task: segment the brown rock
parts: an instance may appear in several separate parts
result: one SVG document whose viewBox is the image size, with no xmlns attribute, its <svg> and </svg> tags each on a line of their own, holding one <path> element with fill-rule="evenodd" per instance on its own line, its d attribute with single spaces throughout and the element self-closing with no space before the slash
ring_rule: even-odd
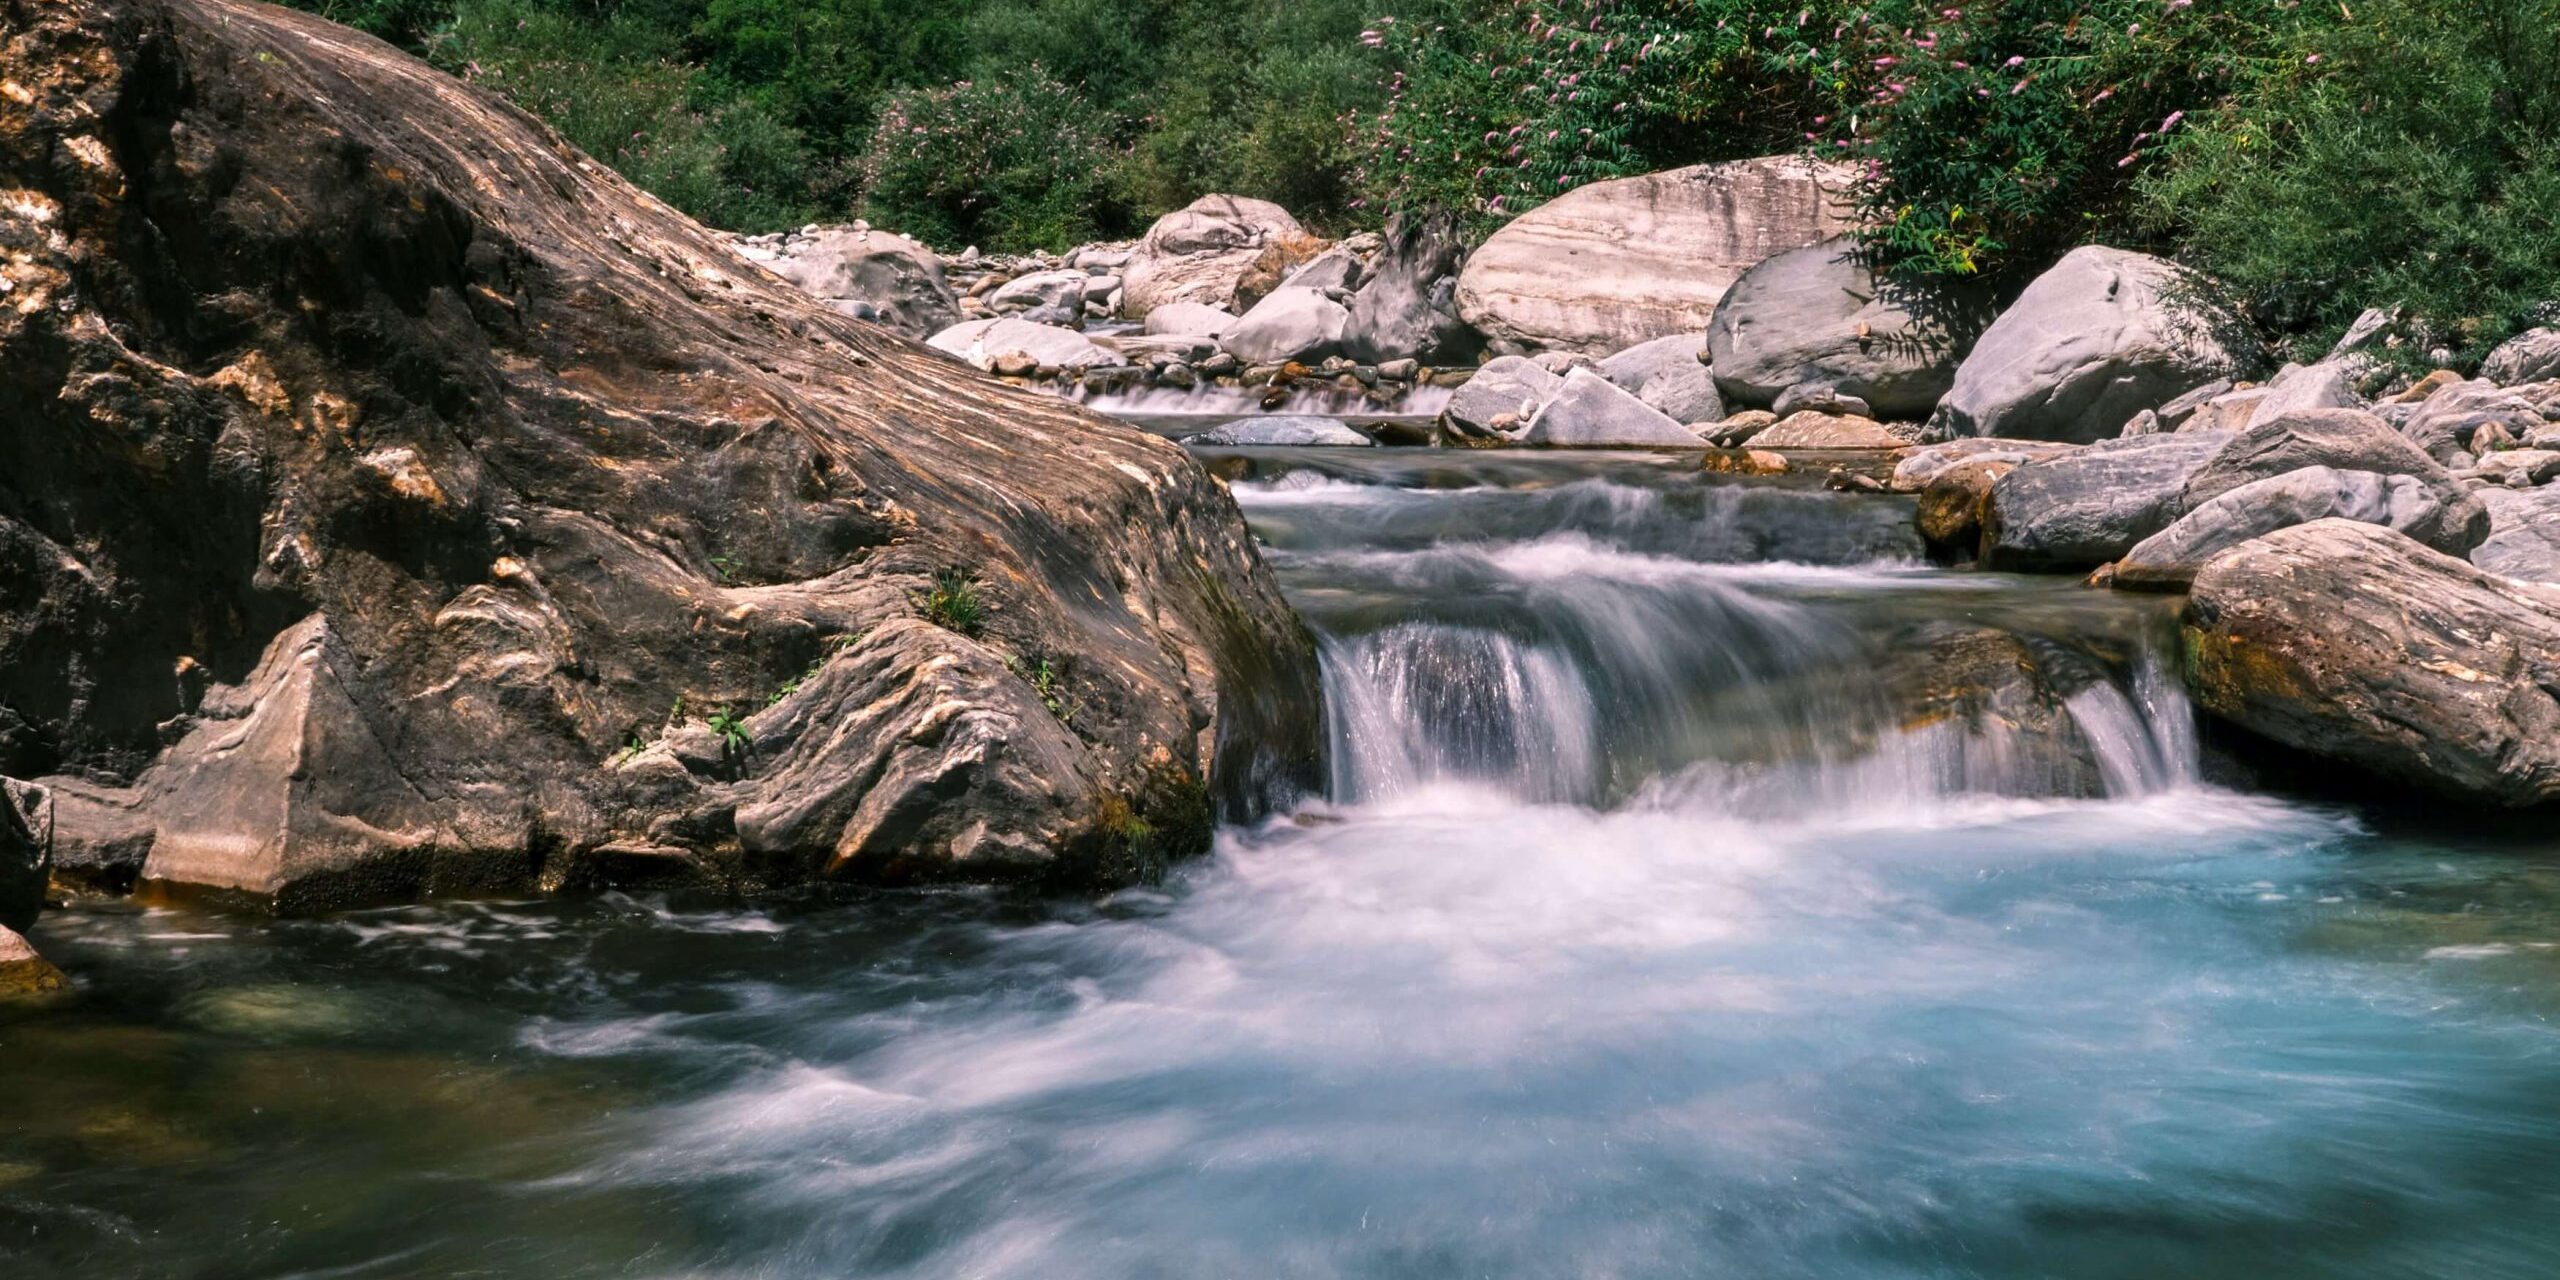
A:
<svg viewBox="0 0 2560 1280">
<path fill-rule="evenodd" d="M 1972 554 L 1979 546 L 1985 507 L 1994 484 L 2020 464 L 2010 460 L 1964 462 L 1936 474 L 1919 492 L 1917 518 L 1918 531 L 1932 546 Z"/>
<path fill-rule="evenodd" d="M 67 986 L 67 979 L 61 970 L 43 958 L 23 936 L 4 926 L 0 926 L 0 1000 L 42 995 L 60 990 Z"/>
<path fill-rule="evenodd" d="M 1704 468 L 1712 472 L 1751 475 L 1777 475 L 1789 473 L 1793 468 L 1784 455 L 1767 450 L 1711 448 L 1705 455 Z"/>
<path fill-rule="evenodd" d="M 2402 392 L 2389 398 L 2389 403 L 2402 404 L 2413 404 L 2425 401 L 2441 390 L 2464 381 L 2460 374 L 2450 370 L 2439 369 L 2430 373 Z"/>
<path fill-rule="evenodd" d="M 1910 447 L 1910 442 L 1893 434 L 1881 423 L 1868 418 L 1804 411 L 1782 420 L 1751 437 L 1749 442 L 1758 449 L 1895 449 Z"/>
</svg>

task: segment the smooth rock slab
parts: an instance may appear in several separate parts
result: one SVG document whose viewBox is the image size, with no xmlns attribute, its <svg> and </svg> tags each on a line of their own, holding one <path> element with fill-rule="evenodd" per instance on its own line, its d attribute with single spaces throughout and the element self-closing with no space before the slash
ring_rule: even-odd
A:
<svg viewBox="0 0 2560 1280">
<path fill-rule="evenodd" d="M 2297 750 L 2362 768 L 2385 781 L 2503 807 L 2520 808 L 2560 801 L 2560 592 L 2504 579 L 2375 525 L 2332 519 L 2293 527 L 2244 544 L 2211 560 L 2195 579 L 2182 626 L 2191 696 L 2209 713 Z"/>
<path fill-rule="evenodd" d="M 1910 442 L 1890 432 L 1883 424 L 1867 418 L 1806 411 L 1792 414 L 1750 438 L 1753 447 L 1767 449 L 1892 449 L 1909 447 Z"/>
<path fill-rule="evenodd" d="M 2312 466 L 2257 480 L 2221 494 L 2194 508 L 2166 529 L 2137 545 L 2119 562 L 2112 582 L 2122 588 L 2183 591 L 2206 561 L 2224 550 L 2278 530 L 2334 517 L 2393 529 L 2445 553 L 2467 552 L 2485 526 L 2485 515 L 2468 496 L 2448 493 L 2413 477 Z"/>
<path fill-rule="evenodd" d="M 1443 415 L 1455 428 L 1481 437 L 1496 434 L 1495 420 L 1508 415 L 1525 422 L 1563 387 L 1563 379 L 1527 358 L 1507 355 L 1488 362 L 1454 392 Z"/>
<path fill-rule="evenodd" d="M 1017 318 L 999 318 L 965 322 L 935 335 L 928 345 L 955 355 L 981 369 L 993 370 L 1002 357 L 1018 354 L 1029 358 L 1031 365 L 1079 370 L 1125 363 L 1124 356 L 1095 344 L 1078 332 Z"/>
<path fill-rule="evenodd" d="M 1347 309 L 1320 291 L 1292 286 L 1279 289 L 1257 303 L 1222 340 L 1226 349 L 1244 361 L 1257 364 L 1314 363 L 1337 353 L 1350 315 Z"/>
<path fill-rule="evenodd" d="M 1335 419 L 1301 415 L 1285 415 L 1272 417 L 1241 419 L 1189 436 L 1184 443 L 1205 446 L 1371 447 L 1373 440 Z"/>
<path fill-rule="evenodd" d="M 1697 447 L 1701 442 L 1688 428 L 1638 400 L 1594 370 L 1577 369 L 1565 378 L 1560 389 L 1538 412 L 1521 435 L 1522 444 L 1551 447 Z"/>
<path fill-rule="evenodd" d="M 2236 438 L 2233 434 L 2196 432 L 2101 441 L 2055 458 L 2023 464 L 1995 484 L 1984 510 L 1984 561 L 1991 568 L 2058 571 L 2087 570 L 2117 559 L 2185 513 L 2188 481 Z"/>
<path fill-rule="evenodd" d="M 1150 336 L 1172 336 L 1214 339 L 1223 337 L 1235 327 L 1239 317 L 1224 309 L 1199 303 L 1177 302 L 1158 307 L 1148 313 L 1143 324 L 1143 334 Z"/>
<path fill-rule="evenodd" d="M 2521 491 L 2497 488 L 2480 491 L 2476 496 L 2490 514 L 2490 536 L 2470 553 L 2472 562 L 2485 570 L 2506 577 L 2545 583 L 2560 583 L 2560 486 Z"/>
</svg>

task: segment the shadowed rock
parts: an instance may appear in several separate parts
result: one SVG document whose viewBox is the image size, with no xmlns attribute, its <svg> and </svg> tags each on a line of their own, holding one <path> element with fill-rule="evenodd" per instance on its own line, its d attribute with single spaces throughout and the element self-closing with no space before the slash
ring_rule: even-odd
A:
<svg viewBox="0 0 2560 1280">
<path fill-rule="evenodd" d="M 1952 386 L 1959 363 L 1990 318 L 1988 298 L 1952 288 L 1932 293 L 1878 277 L 1852 238 L 1843 237 L 1773 256 L 1742 274 L 1722 300 L 1707 333 L 1716 383 L 1730 401 L 1746 407 L 1771 408 L 1792 388 L 1817 384 L 1867 403 L 1875 417 L 1925 419 Z"/>
<path fill-rule="evenodd" d="M 0 178 L 18 215 L 0 220 L 12 302 L 0 314 L 0 770 L 79 773 L 56 840 L 106 869 L 140 852 L 152 880 L 239 892 L 291 909 L 637 877 L 759 885 L 811 876 L 1121 879 L 1204 844 L 1210 802 L 1240 816 L 1316 776 L 1319 718 L 1312 646 L 1260 563 L 1230 499 L 1174 446 L 996 381 L 817 302 L 576 152 L 522 113 L 369 39 L 310 16 L 229 0 L 88 0 L 25 11 L 0 56 Z"/>
</svg>

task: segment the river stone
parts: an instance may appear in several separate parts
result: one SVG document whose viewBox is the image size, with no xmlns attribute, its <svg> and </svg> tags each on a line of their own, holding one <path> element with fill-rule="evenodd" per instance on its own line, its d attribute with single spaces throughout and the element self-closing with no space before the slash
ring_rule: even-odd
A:
<svg viewBox="0 0 2560 1280">
<path fill-rule="evenodd" d="M 2187 483 L 2237 436 L 2202 432 L 2103 440 L 2058 457 L 2023 464 L 1995 484 L 1984 511 L 1984 562 L 1993 569 L 2063 571 L 2086 570 L 2113 561 L 2184 514 Z"/>
<path fill-rule="evenodd" d="M 2501 386 L 2513 386 L 2560 377 L 2560 328 L 2541 328 L 2516 336 L 2492 351 L 2482 364 L 2480 374 L 2483 379 Z"/>
<path fill-rule="evenodd" d="M 2476 451 L 2476 437 L 2484 427 L 2498 427 L 2514 439 L 2526 439 L 2547 422 L 2535 400 L 2483 378 L 2447 385 L 2417 405 L 2402 427 L 2402 433 L 2430 456 L 2447 465 L 2459 465 L 2458 456 Z"/>
<path fill-rule="evenodd" d="M 1073 326 L 1083 313 L 1090 277 L 1076 269 L 1037 272 L 1018 277 L 995 290 L 987 298 L 989 309 L 999 314 L 1019 314 L 1021 318 L 1036 323 Z"/>
<path fill-rule="evenodd" d="M 1123 313 L 1134 319 L 1146 319 L 1158 306 L 1187 301 L 1232 310 L 1238 308 L 1237 288 L 1268 246 L 1286 239 L 1307 239 L 1306 231 L 1284 208 L 1266 201 L 1224 194 L 1211 194 L 1157 220 L 1132 252 L 1123 274 Z"/>
<path fill-rule="evenodd" d="M 923 338 L 959 322 L 959 306 L 939 258 L 920 244 L 896 234 L 845 227 L 832 227 L 786 240 L 777 256 L 755 255 L 771 270 L 819 299 L 866 304 L 876 322 L 912 337 Z"/>
<path fill-rule="evenodd" d="M 1078 332 L 1012 317 L 967 321 L 932 336 L 929 345 L 952 354 L 983 370 L 993 370 L 1002 357 L 1016 354 L 1027 357 L 1030 365 L 1078 370 L 1125 363 L 1120 353 L 1101 347 Z"/>
<path fill-rule="evenodd" d="M 1925 290 L 1878 278 L 1853 238 L 1843 237 L 1774 255 L 1746 271 L 1726 293 L 1707 332 L 1715 381 L 1729 400 L 1748 407 L 1770 408 L 1793 387 L 1824 386 L 1867 403 L 1873 417 L 1924 419 L 1952 387 L 1958 363 L 1991 317 L 1979 290 Z"/>
<path fill-rule="evenodd" d="M 1550 447 L 1695 447 L 1700 443 L 1695 433 L 1616 386 L 1595 370 L 1577 369 L 1564 378 L 1560 388 L 1532 418 L 1519 438 L 1525 444 Z"/>
<path fill-rule="evenodd" d="M 2520 491 L 2500 488 L 2484 489 L 2475 495 L 2490 515 L 2490 536 L 2470 553 L 2472 562 L 2487 571 L 2512 578 L 2545 583 L 2560 583 L 2560 486 Z"/>
<path fill-rule="evenodd" d="M 42 995 L 60 990 L 68 984 L 67 976 L 36 952 L 32 944 L 14 929 L 0 924 L 0 1000 Z"/>
<path fill-rule="evenodd" d="M 1971 554 L 1979 550 L 1983 517 L 1991 488 L 2020 464 L 2011 460 L 1987 458 L 1960 462 L 1933 472 L 1919 492 L 1916 516 L 1917 530 L 1931 546 Z"/>
<path fill-rule="evenodd" d="M 2166 260 L 2112 248 L 2089 246 L 2074 250 L 2035 280 L 1977 340 L 1933 421 L 1946 434 L 2091 442 L 2117 437 L 2131 418 L 2205 382 L 2231 375 L 2240 363 L 2222 335 L 2239 328 L 2237 318 L 2198 297 L 2204 282 Z"/>
<path fill-rule="evenodd" d="M 1718 422 L 1726 418 L 1726 409 L 1712 375 L 1703 362 L 1704 336 L 1696 334 L 1678 334 L 1656 339 L 1619 352 L 1600 362 L 1598 368 L 1611 382 L 1684 425 Z"/>
<path fill-rule="evenodd" d="M 1150 336 L 1172 336 L 1217 339 L 1232 331 L 1238 319 L 1234 314 L 1217 307 L 1194 303 L 1180 302 L 1157 307 L 1146 316 L 1143 325 L 1143 334 Z"/>
<path fill-rule="evenodd" d="M 621 867 L 742 890 L 818 877 L 1125 883 L 1206 844 L 1213 813 L 1266 810 L 1322 776 L 1316 653 L 1224 492 L 1179 446 L 1048 397 L 1007 391 L 943 355 L 837 314 L 487 94 L 315 15 L 239 0 L 67 0 L 22 13 L 0 52 L 0 80 L 29 90 L 0 128 L 10 139 L 94 138 L 95 146 L 0 145 L 0 187 L 41 218 L 0 218 L 11 303 L 0 314 L 0 691 L 0 762 L 42 761 L 114 795 L 97 807 L 152 829 L 144 879 L 236 893 L 282 911 L 614 883 Z M 1069 731 L 1006 657 L 1050 656 L 1076 711 Z M 789 839 L 749 838 L 747 815 L 797 807 L 843 818 L 757 826 Z M 172 137 L 220 163 L 168 163 Z M 707 721 L 743 720 L 743 749 Z M 179 235 L 136 234 L 142 212 Z"/>
<path fill-rule="evenodd" d="M 2449 555 L 2466 553 L 2486 533 L 2487 516 L 2476 501 L 2409 476 L 2311 466 L 2252 481 L 2199 504 L 2166 529 L 2137 545 L 2118 563 L 2113 583 L 2126 588 L 2184 590 L 2205 561 L 2234 545 L 2282 529 L 2333 517 L 2391 528 Z"/>
<path fill-rule="evenodd" d="M 1563 379 L 1523 357 L 1505 356 L 1489 361 L 1453 393 L 1443 415 L 1452 425 L 1477 436 L 1496 434 L 1495 419 L 1508 414 L 1525 423 L 1562 388 Z"/>
<path fill-rule="evenodd" d="M 1341 304 L 1314 290 L 1292 287 L 1278 290 L 1254 306 L 1222 340 L 1226 350 L 1249 364 L 1316 363 L 1337 354 L 1349 313 Z"/>
<path fill-rule="evenodd" d="M 2209 561 L 2195 579 L 2183 623 L 2190 692 L 2204 710 L 2285 746 L 2367 770 L 2378 779 L 2514 809 L 2560 800 L 2560 591 L 2504 579 L 2379 526 L 2332 518 L 2286 529 L 2241 545 Z"/>
<path fill-rule="evenodd" d="M 1335 244 L 1291 271 L 1281 283 L 1281 288 L 1307 288 L 1331 296 L 1349 294 L 1358 288 L 1363 277 L 1363 266 L 1358 256 L 1346 245 Z"/>
<path fill-rule="evenodd" d="M 1457 284 L 1458 314 L 1505 353 L 1558 349 L 1602 356 L 1666 334 L 1704 331 L 1727 288 L 1748 268 L 1776 253 L 1818 242 L 1851 229 L 1847 193 L 1855 177 L 1850 170 L 1786 155 L 1705 165 L 1586 185 L 1528 212 L 1495 232 L 1468 260 Z"/>
<path fill-rule="evenodd" d="M 12 779 L 0 778 L 0 928 L 22 930 L 31 927 L 44 904 L 52 857 L 53 833 L 53 805 L 47 788 Z"/>
<path fill-rule="evenodd" d="M 1458 316 L 1456 298 L 1457 277 L 1466 259 L 1466 241 L 1453 216 L 1440 212 L 1418 217 L 1401 213 L 1391 216 L 1382 247 L 1370 263 L 1369 274 L 1352 301 L 1343 339 L 1344 354 L 1359 362 L 1381 364 L 1405 358 L 1436 366 L 1471 363 L 1483 346 L 1481 337 Z"/>
<path fill-rule="evenodd" d="M 2245 426 L 2251 428 L 2294 413 L 2323 409 L 2356 410 L 2364 404 L 2354 389 L 2353 372 L 2344 361 L 2331 360 L 2308 366 L 2289 366 L 2273 378 L 2251 408 Z"/>
<path fill-rule="evenodd" d="M 1184 443 L 1195 445 L 1234 447 L 1249 446 L 1368 447 L 1375 444 L 1369 437 L 1337 420 L 1307 415 L 1278 415 L 1236 420 L 1190 436 Z"/>
<path fill-rule="evenodd" d="M 1884 425 L 1869 418 L 1805 411 L 1788 416 L 1750 438 L 1752 447 L 1766 449 L 1892 449 L 1909 447 L 1910 442 L 1891 433 Z"/>
<path fill-rule="evenodd" d="M 2372 414 L 2353 409 L 2314 409 L 2279 417 L 2242 432 L 2190 479 L 2184 498 L 2186 510 L 2193 510 L 2224 493 L 2250 482 L 2311 466 L 2411 476 L 2444 493 L 2449 504 L 2462 495 L 2461 487 L 2448 471 Z"/>
<path fill-rule="evenodd" d="M 2011 466 L 2063 456 L 2079 447 L 2058 442 L 1968 438 L 1916 448 L 1898 462 L 1888 485 L 1893 491 L 1909 493 L 1923 490 L 1939 475 L 1954 468 L 1976 462 L 2001 463 Z"/>
</svg>

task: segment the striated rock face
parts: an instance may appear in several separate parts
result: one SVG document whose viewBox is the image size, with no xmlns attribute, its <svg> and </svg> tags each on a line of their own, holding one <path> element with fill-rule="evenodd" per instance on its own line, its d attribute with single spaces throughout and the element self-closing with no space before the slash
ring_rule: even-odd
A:
<svg viewBox="0 0 2560 1280">
<path fill-rule="evenodd" d="M 1312 240 L 1286 209 L 1266 201 L 1214 193 L 1158 220 L 1135 249 L 1124 272 L 1124 313 L 1142 321 L 1157 307 L 1185 301 L 1239 312 L 1259 298 L 1239 298 L 1239 290 L 1269 247 Z"/>
<path fill-rule="evenodd" d="M 74 0 L 22 11 L 0 53 L 0 269 L 10 285 L 0 327 L 0 773 L 69 775 L 56 843 L 101 866 L 139 855 L 146 881 L 232 891 L 291 909 L 594 881 L 1126 877 L 1204 844 L 1211 806 L 1242 815 L 1316 776 L 1321 741 L 1313 648 L 1258 559 L 1230 499 L 1178 450 L 849 319 L 732 255 L 721 241 L 570 149 L 526 116 L 376 42 L 312 17 L 234 0 Z"/>
<path fill-rule="evenodd" d="M 1506 354 L 1550 349 L 1604 356 L 1659 336 L 1705 330 L 1725 292 L 1748 268 L 1779 252 L 1812 244 L 1849 230 L 1848 170 L 1789 155 L 1691 167 L 1584 186 L 1526 213 L 1496 232 L 1468 260 L 1457 284 L 1458 313 Z"/>
<path fill-rule="evenodd" d="M 2196 578 L 2183 624 L 2190 690 L 2203 709 L 2286 746 L 2450 795 L 2518 808 L 2560 800 L 2560 592 L 2500 578 L 2373 524 L 2323 519 L 2248 542 L 2210 561 Z"/>
<path fill-rule="evenodd" d="M 2560 328 L 2541 328 L 2519 335 L 2493 350 L 2482 364 L 2481 377 L 2502 386 L 2511 386 L 2560 377 Z"/>
<path fill-rule="evenodd" d="M 2218 553 L 2276 530 L 2324 519 L 2345 519 L 2387 527 L 2447 554 L 2467 553 L 2486 531 L 2486 515 L 2477 503 L 2459 491 L 2436 487 L 2410 475 L 2310 466 L 2242 484 L 2200 504 L 2162 531 L 2134 546 L 2117 565 L 2112 581 L 2117 587 L 2184 591 L 2199 568 Z"/>
<path fill-rule="evenodd" d="M 1991 568 L 2034 571 L 2086 570 L 2116 559 L 2138 543 L 2165 529 L 2187 511 L 2187 483 L 2237 437 L 2228 432 L 2195 432 L 2107 440 L 2051 458 L 2029 460 L 1995 482 L 1981 512 L 1982 558 Z"/>
<path fill-rule="evenodd" d="M 958 302 L 938 257 L 924 246 L 897 234 L 841 225 L 789 238 L 774 250 L 743 248 L 739 251 L 843 313 L 876 321 L 911 337 L 924 338 L 959 321 Z"/>
</svg>

